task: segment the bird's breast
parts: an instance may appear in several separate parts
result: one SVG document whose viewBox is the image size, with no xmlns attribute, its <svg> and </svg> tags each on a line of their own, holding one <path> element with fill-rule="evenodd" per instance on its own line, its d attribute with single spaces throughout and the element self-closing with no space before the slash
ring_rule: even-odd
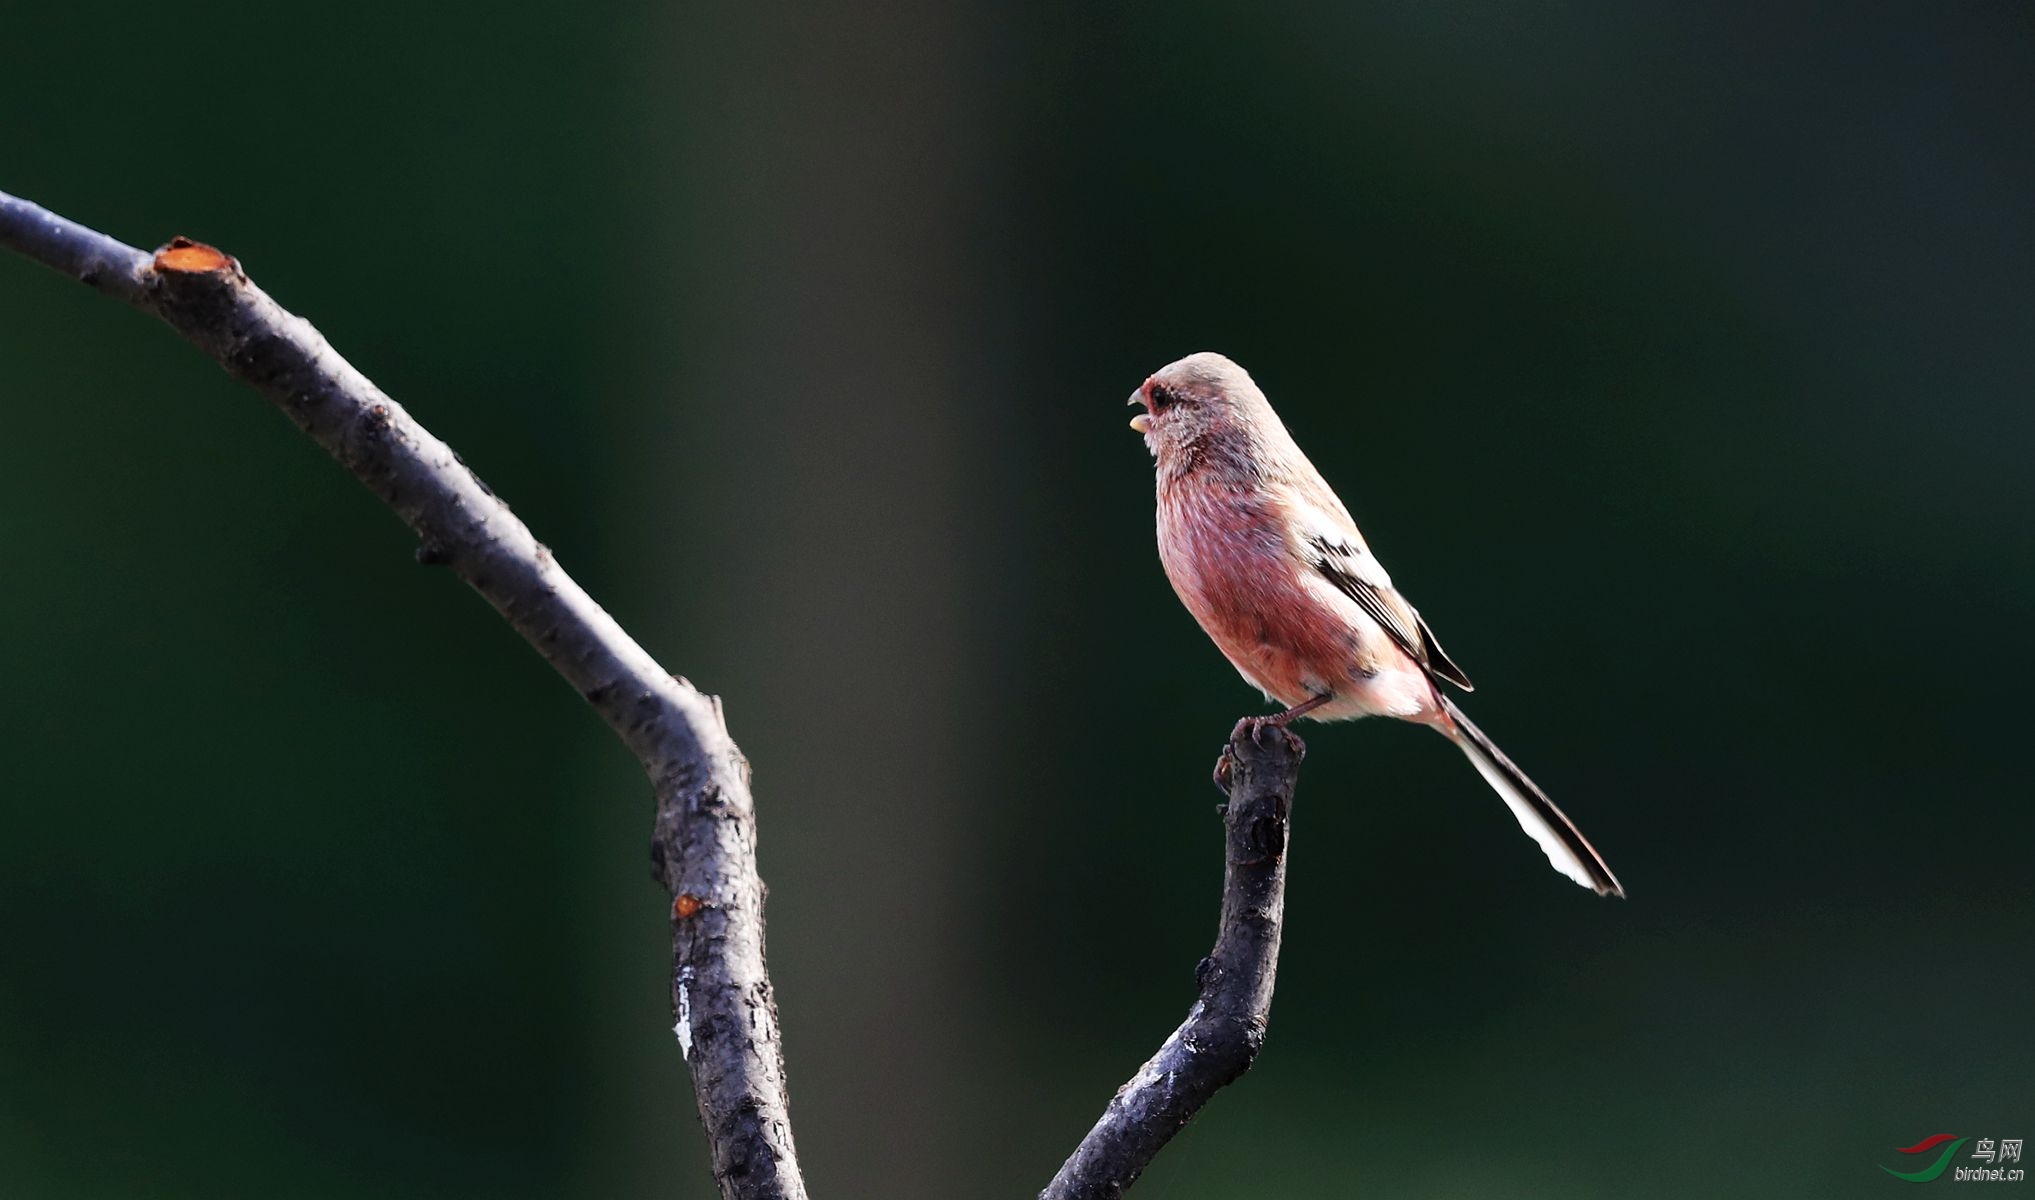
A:
<svg viewBox="0 0 2035 1200">
<path fill-rule="evenodd" d="M 1186 608 L 1246 680 L 1275 699 L 1292 706 L 1323 692 L 1345 693 L 1371 673 L 1363 634 L 1293 551 L 1276 503 L 1260 493 L 1211 487 L 1178 486 L 1161 490 L 1158 508 L 1158 541 L 1163 568 Z"/>
</svg>

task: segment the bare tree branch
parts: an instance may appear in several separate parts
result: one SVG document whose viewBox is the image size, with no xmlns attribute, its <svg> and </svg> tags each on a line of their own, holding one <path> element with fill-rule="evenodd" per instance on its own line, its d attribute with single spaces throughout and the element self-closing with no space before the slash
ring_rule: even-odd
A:
<svg viewBox="0 0 2035 1200">
<path fill-rule="evenodd" d="M 1228 779 L 1229 800 L 1225 812 L 1226 871 L 1215 949 L 1197 966 L 1198 995 L 1186 1019 L 1111 1100 L 1104 1113 L 1040 1196 L 1040 1200 L 1113 1200 L 1131 1186 L 1162 1148 L 1219 1090 L 1248 1071 L 1262 1045 L 1268 1021 L 1282 927 L 1289 817 L 1304 747 L 1292 734 L 1247 720 L 1238 724 L 1216 772 L 1219 781 Z"/>
<path fill-rule="evenodd" d="M 226 254 L 179 237 L 150 255 L 0 192 L 0 244 L 158 317 L 238 378 L 259 390 L 408 523 L 420 538 L 419 561 L 448 566 L 493 605 L 589 702 L 644 765 L 658 797 L 652 856 L 655 876 L 672 895 L 674 1032 L 688 1063 L 718 1182 L 728 1200 L 805 1200 L 793 1146 L 777 1013 L 764 961 L 762 902 L 748 766 L 727 731 L 718 700 L 669 675 L 569 577 L 519 519 L 443 444 L 338 354 L 310 324 L 278 307 Z M 1227 784 L 1225 881 L 1217 941 L 1197 970 L 1198 996 L 1185 1021 L 1122 1089 L 1042 1194 L 1041 1200 L 1118 1198 L 1215 1092 L 1248 1071 L 1264 1039 L 1280 941 L 1290 807 L 1304 748 L 1295 736 L 1245 721 L 1233 732 L 1218 771 Z"/>
<path fill-rule="evenodd" d="M 655 876 L 672 894 L 674 1029 L 689 1065 L 717 1179 L 728 1200 L 804 1199 L 792 1141 L 777 1013 L 765 967 L 762 903 L 748 765 L 727 732 L 718 701 L 668 674 L 559 566 L 550 553 L 453 452 L 338 354 L 308 322 L 285 311 L 248 280 L 235 259 L 180 238 L 150 255 L 0 192 L 0 244 L 159 317 L 237 378 L 259 390 L 399 515 L 420 536 L 419 561 L 448 566 L 488 601 L 594 707 L 646 768 L 658 801 L 652 854 Z"/>
</svg>

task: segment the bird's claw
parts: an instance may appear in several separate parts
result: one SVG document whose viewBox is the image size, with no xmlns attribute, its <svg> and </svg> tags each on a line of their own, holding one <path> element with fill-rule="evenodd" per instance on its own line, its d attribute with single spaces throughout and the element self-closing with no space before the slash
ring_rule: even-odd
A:
<svg viewBox="0 0 2035 1200">
<path fill-rule="evenodd" d="M 1297 754 L 1305 754 L 1305 743 L 1288 726 L 1292 716 L 1288 713 L 1259 716 L 1247 716 L 1238 721 L 1230 736 L 1230 743 L 1238 742 L 1247 732 L 1253 746 L 1265 746 L 1264 734 L 1267 729 L 1275 730 L 1284 736 L 1289 749 Z M 1225 749 L 1225 759 L 1229 758 L 1229 751 Z"/>
</svg>

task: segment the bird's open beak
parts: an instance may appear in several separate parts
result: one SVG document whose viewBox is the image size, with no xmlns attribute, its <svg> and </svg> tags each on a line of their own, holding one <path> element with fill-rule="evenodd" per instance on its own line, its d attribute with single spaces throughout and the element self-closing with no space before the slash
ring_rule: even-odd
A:
<svg viewBox="0 0 2035 1200">
<path fill-rule="evenodd" d="M 1138 413 L 1131 418 L 1129 422 L 1130 427 L 1141 434 L 1147 433 L 1150 427 L 1151 415 L 1149 411 Z M 1146 404 L 1145 390 L 1142 386 L 1132 393 L 1127 402 L 1132 405 Z"/>
</svg>

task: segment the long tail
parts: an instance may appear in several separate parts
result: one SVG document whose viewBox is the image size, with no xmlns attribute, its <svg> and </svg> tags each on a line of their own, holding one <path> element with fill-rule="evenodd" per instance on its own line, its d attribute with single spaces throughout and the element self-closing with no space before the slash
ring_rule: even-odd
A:
<svg viewBox="0 0 2035 1200">
<path fill-rule="evenodd" d="M 1624 890 L 1603 859 L 1572 821 L 1449 699 L 1441 700 L 1454 729 L 1442 728 L 1463 751 L 1484 778 L 1504 800 L 1523 829 L 1539 846 L 1556 869 L 1581 886 L 1589 887 L 1598 894 L 1624 898 Z"/>
</svg>

